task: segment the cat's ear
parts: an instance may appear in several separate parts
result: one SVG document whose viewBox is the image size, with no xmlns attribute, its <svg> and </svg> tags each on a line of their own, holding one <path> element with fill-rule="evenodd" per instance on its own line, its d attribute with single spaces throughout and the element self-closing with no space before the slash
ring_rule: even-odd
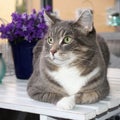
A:
<svg viewBox="0 0 120 120">
<path fill-rule="evenodd" d="M 93 30 L 93 11 L 90 9 L 85 9 L 80 11 L 80 16 L 76 22 L 77 24 L 83 27 L 84 31 L 88 33 L 89 32 Z"/>
<path fill-rule="evenodd" d="M 58 21 L 61 21 L 59 19 L 45 11 L 44 12 L 44 17 L 47 25 L 50 26 L 54 24 Z"/>
</svg>

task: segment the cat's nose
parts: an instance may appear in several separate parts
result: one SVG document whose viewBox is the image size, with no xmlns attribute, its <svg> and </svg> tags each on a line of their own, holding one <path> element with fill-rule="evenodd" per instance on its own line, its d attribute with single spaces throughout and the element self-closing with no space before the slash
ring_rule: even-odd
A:
<svg viewBox="0 0 120 120">
<path fill-rule="evenodd" d="M 52 54 L 53 55 L 58 51 L 55 49 L 51 49 L 50 51 Z"/>
</svg>

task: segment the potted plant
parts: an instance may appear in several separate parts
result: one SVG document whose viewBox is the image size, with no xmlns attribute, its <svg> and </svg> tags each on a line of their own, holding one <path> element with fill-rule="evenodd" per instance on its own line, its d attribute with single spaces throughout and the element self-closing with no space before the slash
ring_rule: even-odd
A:
<svg viewBox="0 0 120 120">
<path fill-rule="evenodd" d="M 37 41 L 42 39 L 46 33 L 48 28 L 45 22 L 43 14 L 45 9 L 48 12 L 50 12 L 51 8 L 49 6 L 44 9 L 44 10 L 37 12 L 35 11 L 37 10 L 33 10 L 31 14 L 23 13 L 21 14 L 16 12 L 12 13 L 12 21 L 6 25 L 5 24 L 1 24 L 0 29 L 0 38 L 7 38 L 11 46 L 12 51 L 13 55 L 14 64 L 15 68 L 16 77 L 20 79 L 28 79 L 30 76 L 32 72 L 32 52 L 33 48 L 37 42 Z"/>
</svg>

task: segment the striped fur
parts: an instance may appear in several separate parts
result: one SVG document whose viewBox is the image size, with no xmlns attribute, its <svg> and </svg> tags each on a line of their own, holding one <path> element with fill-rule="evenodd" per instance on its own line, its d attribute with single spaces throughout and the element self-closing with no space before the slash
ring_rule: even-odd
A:
<svg viewBox="0 0 120 120">
<path fill-rule="evenodd" d="M 109 86 L 106 75 L 107 73 L 107 68 L 109 60 L 109 53 L 106 43 L 96 39 L 100 39 L 100 37 L 96 35 L 95 29 L 93 25 L 92 14 L 91 10 L 83 10 L 80 18 L 76 21 L 68 21 L 60 20 L 46 13 L 45 14 L 47 18 L 49 25 L 48 33 L 45 36 L 42 45 L 41 45 L 39 41 L 34 50 L 34 70 L 29 80 L 27 91 L 31 98 L 41 101 L 46 102 L 55 103 L 59 107 L 63 109 L 72 109 L 76 104 L 87 103 L 92 103 L 100 100 L 106 97 L 109 93 Z M 71 41 L 69 44 L 66 44 L 64 40 L 67 37 L 69 37 Z M 42 50 L 41 49 L 42 46 Z"/>
</svg>

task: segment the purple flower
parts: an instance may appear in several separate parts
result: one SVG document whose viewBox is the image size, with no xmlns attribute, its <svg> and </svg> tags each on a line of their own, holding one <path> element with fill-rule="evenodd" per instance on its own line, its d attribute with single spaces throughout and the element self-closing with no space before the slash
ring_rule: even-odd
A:
<svg viewBox="0 0 120 120">
<path fill-rule="evenodd" d="M 44 19 L 43 12 L 45 9 L 48 13 L 49 12 L 51 11 L 51 7 L 49 6 L 48 6 L 43 10 L 38 12 L 37 13 L 35 9 L 34 9 L 31 14 L 23 13 L 21 14 L 16 12 L 12 13 L 11 18 L 12 16 L 12 22 L 6 25 L 2 24 L 0 27 L 0 38 L 6 38 L 10 41 L 14 41 L 18 42 L 16 41 L 21 38 L 22 41 L 23 39 L 29 42 L 30 42 L 42 39 L 46 33 L 48 28 L 46 24 Z"/>
<path fill-rule="evenodd" d="M 49 12 L 51 12 L 52 8 L 52 7 L 48 5 L 49 6 L 46 6 L 45 10 Z"/>
</svg>

